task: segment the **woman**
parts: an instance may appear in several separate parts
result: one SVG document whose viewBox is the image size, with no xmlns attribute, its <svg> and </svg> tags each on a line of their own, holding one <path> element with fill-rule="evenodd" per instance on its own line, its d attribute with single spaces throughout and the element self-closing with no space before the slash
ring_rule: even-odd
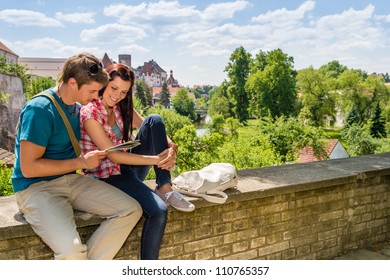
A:
<svg viewBox="0 0 390 280">
<path fill-rule="evenodd" d="M 134 198 L 141 204 L 145 218 L 141 241 L 141 259 L 157 259 L 167 219 L 167 208 L 168 204 L 181 211 L 192 211 L 196 208 L 176 191 L 172 191 L 170 171 L 175 165 L 178 148 L 166 134 L 164 123 L 158 115 L 150 115 L 145 119 L 133 108 L 132 99 L 132 87 L 134 83 L 134 74 L 127 66 L 120 64 L 113 64 L 105 68 L 110 77 L 108 85 L 99 91 L 99 98 L 82 107 L 80 112 L 81 124 L 81 139 L 80 143 L 83 153 L 96 149 L 103 150 L 131 139 L 133 126 L 139 129 L 136 138 L 142 144 L 132 149 L 131 153 L 120 151 L 109 152 L 107 158 L 103 160 L 98 168 L 84 170 L 85 174 L 92 176 L 111 184 Z M 152 164 L 154 166 L 157 186 L 154 192 L 147 186 L 143 182 Z"/>
</svg>

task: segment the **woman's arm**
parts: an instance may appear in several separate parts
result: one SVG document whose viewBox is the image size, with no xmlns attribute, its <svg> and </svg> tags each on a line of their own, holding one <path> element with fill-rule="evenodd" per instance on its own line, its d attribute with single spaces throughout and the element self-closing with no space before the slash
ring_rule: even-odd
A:
<svg viewBox="0 0 390 280">
<path fill-rule="evenodd" d="M 107 156 L 110 160 L 116 163 L 122 164 L 133 165 L 159 165 L 157 164 L 166 157 L 164 155 L 156 156 L 150 156 L 142 155 L 127 153 L 119 151 L 110 151 Z M 93 119 L 89 119 L 84 122 L 84 127 L 87 133 L 90 137 L 92 141 L 100 150 L 104 150 L 114 145 L 107 135 L 103 127 L 100 123 Z"/>
<path fill-rule="evenodd" d="M 140 128 L 142 123 L 144 119 L 133 107 L 133 119 L 132 124 L 135 128 L 139 129 Z"/>
</svg>

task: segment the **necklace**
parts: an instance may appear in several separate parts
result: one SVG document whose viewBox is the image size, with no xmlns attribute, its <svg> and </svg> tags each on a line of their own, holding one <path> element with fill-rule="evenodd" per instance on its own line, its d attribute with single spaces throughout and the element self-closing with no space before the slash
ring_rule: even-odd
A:
<svg viewBox="0 0 390 280">
<path fill-rule="evenodd" d="M 59 98 L 63 106 L 68 112 L 71 116 L 74 116 L 78 115 L 77 105 L 75 104 L 71 105 L 65 104 L 63 100 L 62 99 L 60 91 L 60 87 L 58 85 L 57 90 L 57 95 Z"/>
</svg>

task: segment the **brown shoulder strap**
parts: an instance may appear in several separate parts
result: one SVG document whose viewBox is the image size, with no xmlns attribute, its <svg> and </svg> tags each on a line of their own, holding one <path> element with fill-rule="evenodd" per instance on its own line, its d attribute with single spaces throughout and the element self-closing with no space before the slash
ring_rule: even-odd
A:
<svg viewBox="0 0 390 280">
<path fill-rule="evenodd" d="M 53 95 L 46 93 L 41 93 L 35 96 L 40 96 L 42 95 L 48 97 L 53 103 L 57 109 L 60 115 L 61 116 L 66 127 L 69 135 L 77 157 L 79 157 L 81 153 L 81 150 L 78 142 L 75 136 L 73 129 L 72 129 L 67 117 L 66 116 L 64 112 L 58 103 Z"/>
<path fill-rule="evenodd" d="M 46 93 L 39 93 L 41 94 L 34 95 L 32 98 L 39 96 L 45 96 L 49 98 L 53 103 L 57 109 L 61 117 L 62 118 L 67 130 L 74 149 L 77 157 L 79 157 L 81 153 L 81 150 L 78 142 L 76 138 L 73 130 L 64 112 L 56 100 L 53 95 Z M 19 118 L 18 122 L 16 126 L 16 132 L 17 132 L 20 120 L 20 115 Z"/>
</svg>

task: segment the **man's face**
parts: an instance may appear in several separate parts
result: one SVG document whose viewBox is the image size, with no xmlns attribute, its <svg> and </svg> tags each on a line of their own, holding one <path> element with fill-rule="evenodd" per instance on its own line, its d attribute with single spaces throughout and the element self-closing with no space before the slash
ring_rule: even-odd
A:
<svg viewBox="0 0 390 280">
<path fill-rule="evenodd" d="M 99 83 L 94 81 L 90 83 L 82 85 L 78 91 L 76 95 L 76 101 L 82 104 L 82 105 L 86 105 L 87 104 L 93 100 L 98 98 L 98 92 L 102 87 L 103 86 Z"/>
</svg>

